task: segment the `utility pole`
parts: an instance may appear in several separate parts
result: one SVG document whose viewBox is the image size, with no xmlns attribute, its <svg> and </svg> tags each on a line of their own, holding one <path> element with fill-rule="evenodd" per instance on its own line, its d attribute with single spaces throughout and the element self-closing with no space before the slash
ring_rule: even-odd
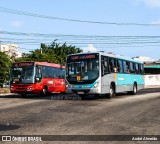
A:
<svg viewBox="0 0 160 144">
<path fill-rule="evenodd" d="M 0 51 L 2 51 L 1 48 L 1 40 L 0 43 Z"/>
<path fill-rule="evenodd" d="M 41 42 L 40 48 L 40 52 L 42 55 L 42 46 L 43 44 Z"/>
</svg>

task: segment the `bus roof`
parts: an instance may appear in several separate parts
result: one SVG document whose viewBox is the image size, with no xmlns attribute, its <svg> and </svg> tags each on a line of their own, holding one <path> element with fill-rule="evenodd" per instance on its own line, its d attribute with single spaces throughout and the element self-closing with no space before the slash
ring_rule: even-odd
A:
<svg viewBox="0 0 160 144">
<path fill-rule="evenodd" d="M 18 62 L 14 63 L 14 64 L 18 63 L 16 64 L 21 63 L 33 63 L 37 65 L 48 66 L 58 68 L 65 68 L 65 66 L 62 66 L 59 64 L 52 63 L 44 62 L 30 61 L 21 61 L 23 62 Z"/>
<path fill-rule="evenodd" d="M 68 56 L 75 55 L 88 54 L 93 54 L 100 53 L 98 54 L 106 56 L 120 59 L 134 62 L 141 63 L 142 65 L 143 62 L 138 60 L 132 59 L 132 58 L 120 55 L 116 55 L 112 53 L 103 52 L 99 51 L 101 52 L 90 52 L 80 53 L 68 55 Z"/>
<path fill-rule="evenodd" d="M 144 65 L 144 68 L 160 68 L 160 65 Z"/>
<path fill-rule="evenodd" d="M 35 62 L 35 64 L 40 65 L 47 66 L 61 68 L 59 67 L 65 68 L 65 66 L 61 66 L 60 64 L 51 63 L 45 62 Z"/>
</svg>

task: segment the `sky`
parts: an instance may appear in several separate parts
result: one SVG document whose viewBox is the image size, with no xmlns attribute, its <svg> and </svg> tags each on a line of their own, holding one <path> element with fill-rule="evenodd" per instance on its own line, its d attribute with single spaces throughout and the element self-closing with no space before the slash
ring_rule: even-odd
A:
<svg viewBox="0 0 160 144">
<path fill-rule="evenodd" d="M 140 56 L 146 56 L 155 59 L 160 59 L 160 0 L 75 0 L 28 0 L 24 1 L 20 0 L 0 0 L 0 38 L 1 44 L 13 43 L 18 44 L 19 51 L 24 52 L 28 52 L 32 50 L 40 48 L 40 43 L 51 44 L 55 39 L 57 43 L 63 43 L 65 42 L 69 45 L 73 45 L 82 49 L 85 51 L 104 51 L 131 57 Z"/>
</svg>

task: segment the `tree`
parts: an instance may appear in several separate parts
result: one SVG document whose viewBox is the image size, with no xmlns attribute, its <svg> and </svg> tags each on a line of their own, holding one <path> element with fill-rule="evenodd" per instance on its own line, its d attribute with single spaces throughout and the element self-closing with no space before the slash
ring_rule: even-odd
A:
<svg viewBox="0 0 160 144">
<path fill-rule="evenodd" d="M 47 45 L 43 43 L 41 43 L 41 49 L 37 49 L 33 51 L 29 51 L 31 52 L 28 54 L 24 54 L 23 53 L 22 58 L 15 59 L 17 60 L 15 61 L 44 61 L 52 63 L 57 63 L 62 65 L 66 65 L 65 64 L 64 58 L 65 59 L 67 55 L 72 54 L 84 52 L 81 50 L 83 49 L 77 48 L 74 46 L 69 45 L 69 46 L 65 43 L 61 45 L 55 42 L 56 40 L 52 42 L 51 45 Z"/>
<path fill-rule="evenodd" d="M 9 56 L 4 53 L 5 52 L 0 52 L 0 85 L 2 85 L 5 81 L 9 79 L 9 71 L 11 64 L 11 62 Z"/>
</svg>

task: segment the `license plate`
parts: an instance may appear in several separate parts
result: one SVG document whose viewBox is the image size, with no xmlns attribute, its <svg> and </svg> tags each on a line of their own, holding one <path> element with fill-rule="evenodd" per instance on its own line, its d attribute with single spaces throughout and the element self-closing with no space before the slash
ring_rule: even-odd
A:
<svg viewBox="0 0 160 144">
<path fill-rule="evenodd" d="M 78 94 L 84 94 L 84 92 L 78 92 Z"/>
</svg>

